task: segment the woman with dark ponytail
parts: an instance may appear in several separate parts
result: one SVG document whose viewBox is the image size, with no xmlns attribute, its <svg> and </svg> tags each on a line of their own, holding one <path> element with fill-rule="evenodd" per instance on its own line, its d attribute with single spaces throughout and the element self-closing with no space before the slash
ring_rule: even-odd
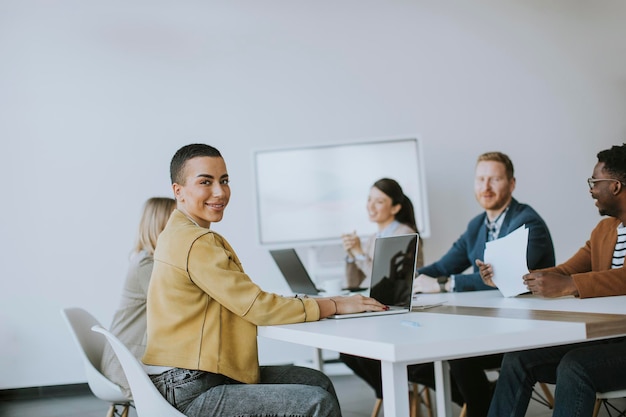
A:
<svg viewBox="0 0 626 417">
<path fill-rule="evenodd" d="M 356 232 L 342 235 L 343 246 L 347 253 L 346 260 L 346 288 L 369 287 L 374 247 L 374 242 L 377 237 L 393 236 L 417 232 L 413 203 L 404 193 L 397 181 L 387 178 L 382 178 L 375 182 L 371 188 L 366 206 L 370 220 L 378 225 L 378 232 L 370 237 L 363 246 Z M 423 266 L 422 242 L 420 237 L 418 251 L 417 268 Z"/>
<path fill-rule="evenodd" d="M 382 178 L 374 183 L 371 188 L 367 203 L 368 214 L 371 221 L 376 223 L 378 227 L 378 232 L 370 237 L 363 247 L 356 232 L 342 236 L 344 249 L 347 251 L 346 264 L 347 287 L 369 287 L 373 252 L 375 238 L 380 237 L 391 236 L 414 233 L 417 231 L 413 205 L 411 201 L 403 192 L 401 187 L 394 179 Z M 382 399 L 381 366 L 378 360 L 340 353 L 340 360 L 374 389 L 377 398 Z M 434 388 L 434 369 L 432 363 L 426 364 L 412 365 L 408 367 L 409 380 Z M 417 268 L 423 267 L 422 238 L 417 240 L 419 247 L 418 251 Z M 452 400 L 462 405 L 463 401 L 454 384 L 452 384 Z"/>
</svg>

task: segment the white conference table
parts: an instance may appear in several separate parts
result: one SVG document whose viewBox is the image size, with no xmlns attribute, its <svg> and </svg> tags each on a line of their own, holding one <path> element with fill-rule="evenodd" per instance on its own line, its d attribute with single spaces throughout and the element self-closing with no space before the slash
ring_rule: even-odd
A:
<svg viewBox="0 0 626 417">
<path fill-rule="evenodd" d="M 585 299 L 568 298 L 544 299 L 525 295 L 512 298 L 503 298 L 498 291 L 481 291 L 477 292 L 422 295 L 416 300 L 420 303 L 445 302 L 444 305 L 421 311 L 402 314 L 334 320 L 322 320 L 317 322 L 258 327 L 258 336 L 267 338 L 381 360 L 385 416 L 409 416 L 409 409 L 406 366 L 411 364 L 435 362 L 437 416 L 451 417 L 449 378 L 447 361 L 453 359 L 578 342 L 593 339 L 626 335 L 626 296 Z"/>
</svg>

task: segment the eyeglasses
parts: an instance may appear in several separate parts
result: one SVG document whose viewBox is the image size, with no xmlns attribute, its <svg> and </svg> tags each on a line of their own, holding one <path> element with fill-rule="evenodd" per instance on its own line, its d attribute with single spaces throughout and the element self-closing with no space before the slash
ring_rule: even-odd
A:
<svg viewBox="0 0 626 417">
<path fill-rule="evenodd" d="M 587 181 L 588 184 L 590 189 L 593 189 L 594 185 L 596 182 L 605 181 L 615 181 L 621 183 L 622 185 L 626 185 L 623 182 L 617 179 L 613 179 L 609 178 L 605 179 L 600 179 L 588 178 Z"/>
</svg>

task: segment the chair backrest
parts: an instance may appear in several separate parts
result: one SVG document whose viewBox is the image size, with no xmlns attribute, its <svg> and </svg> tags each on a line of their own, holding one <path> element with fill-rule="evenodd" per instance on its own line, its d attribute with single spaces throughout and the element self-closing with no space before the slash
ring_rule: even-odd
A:
<svg viewBox="0 0 626 417">
<path fill-rule="evenodd" d="M 111 345 L 120 362 L 129 383 L 138 417 L 186 417 L 181 413 L 164 398 L 154 385 L 141 364 L 119 339 L 100 325 L 96 325 L 92 327 L 93 331 L 103 334 Z"/>
<path fill-rule="evenodd" d="M 69 328 L 73 338 L 79 349 L 84 366 L 88 384 L 91 390 L 95 396 L 101 399 L 115 403 L 127 403 L 131 400 L 124 395 L 120 387 L 111 381 L 103 375 L 100 369 L 100 364 L 106 340 L 103 336 L 94 334 L 90 328 L 100 324 L 90 313 L 83 309 L 79 308 L 64 308 L 61 312 Z"/>
</svg>

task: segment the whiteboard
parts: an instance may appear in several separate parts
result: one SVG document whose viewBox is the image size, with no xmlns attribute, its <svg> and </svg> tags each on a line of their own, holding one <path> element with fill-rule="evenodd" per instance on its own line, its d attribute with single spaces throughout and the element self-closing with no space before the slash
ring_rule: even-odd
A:
<svg viewBox="0 0 626 417">
<path fill-rule="evenodd" d="M 388 139 L 334 144 L 259 150 L 254 152 L 254 166 L 258 239 L 261 245 L 300 245 L 339 241 L 341 234 L 355 231 L 362 237 L 376 232 L 376 225 L 368 220 L 366 204 L 371 186 L 380 178 L 391 178 L 397 181 L 414 204 L 417 226 L 422 237 L 428 237 L 430 232 L 425 183 L 423 156 L 419 139 L 414 138 Z"/>
</svg>

